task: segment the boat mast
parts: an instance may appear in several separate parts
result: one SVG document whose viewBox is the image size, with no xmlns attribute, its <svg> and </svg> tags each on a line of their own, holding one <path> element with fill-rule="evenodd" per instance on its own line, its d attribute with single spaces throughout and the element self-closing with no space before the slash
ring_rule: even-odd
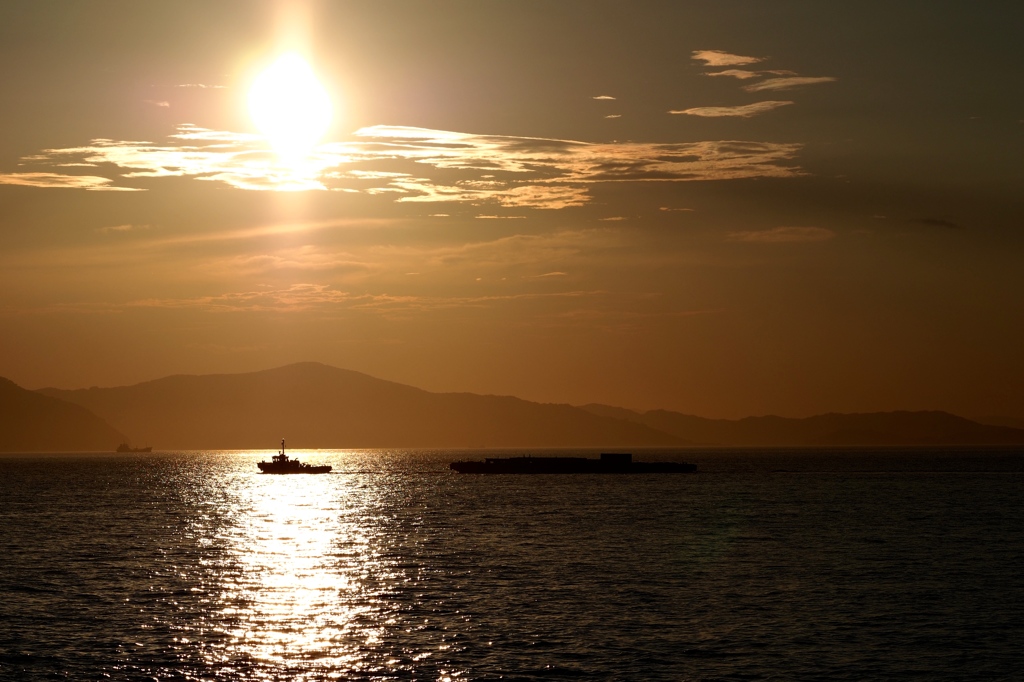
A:
<svg viewBox="0 0 1024 682">
<path fill-rule="evenodd" d="M 282 438 L 281 443 L 281 450 L 279 454 L 284 455 L 285 453 L 285 440 L 286 439 Z"/>
</svg>

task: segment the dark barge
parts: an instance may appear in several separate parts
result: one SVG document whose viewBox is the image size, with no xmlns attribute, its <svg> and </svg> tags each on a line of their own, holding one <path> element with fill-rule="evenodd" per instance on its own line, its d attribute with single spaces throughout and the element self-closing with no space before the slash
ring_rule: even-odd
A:
<svg viewBox="0 0 1024 682">
<path fill-rule="evenodd" d="M 482 461 L 458 461 L 450 463 L 450 468 L 459 473 L 504 474 L 567 474 L 590 473 L 632 474 L 647 473 L 694 473 L 697 468 L 695 464 L 674 462 L 633 462 L 631 453 L 602 453 L 600 459 L 580 457 L 542 457 L 528 456 L 487 458 Z"/>
</svg>

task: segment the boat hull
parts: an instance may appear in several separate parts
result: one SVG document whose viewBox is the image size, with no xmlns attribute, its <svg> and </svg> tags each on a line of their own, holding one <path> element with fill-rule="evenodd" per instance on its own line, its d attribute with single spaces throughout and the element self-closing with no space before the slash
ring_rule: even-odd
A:
<svg viewBox="0 0 1024 682">
<path fill-rule="evenodd" d="M 298 467 L 292 466 L 279 466 L 272 462 L 259 462 L 258 466 L 262 473 L 273 474 L 323 474 L 332 472 L 332 467 L 328 465 L 314 466 L 304 464 Z"/>
</svg>

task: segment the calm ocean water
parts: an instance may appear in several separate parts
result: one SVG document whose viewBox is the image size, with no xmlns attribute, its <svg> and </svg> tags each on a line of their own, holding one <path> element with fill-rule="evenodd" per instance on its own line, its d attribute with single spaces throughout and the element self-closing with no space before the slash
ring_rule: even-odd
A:
<svg viewBox="0 0 1024 682">
<path fill-rule="evenodd" d="M 265 476 L 255 469 L 267 452 L 204 452 L 143 455 L 0 455 L 0 680 L 391 680 L 941 680 L 1024 679 L 1024 450 L 855 450 L 693 450 L 677 456 L 702 467 L 697 475 L 460 476 L 447 470 L 448 461 L 490 453 L 389 451 L 295 452 L 303 460 L 331 463 L 336 472 L 320 476 Z M 668 457 L 668 452 L 635 453 L 638 460 Z"/>
</svg>

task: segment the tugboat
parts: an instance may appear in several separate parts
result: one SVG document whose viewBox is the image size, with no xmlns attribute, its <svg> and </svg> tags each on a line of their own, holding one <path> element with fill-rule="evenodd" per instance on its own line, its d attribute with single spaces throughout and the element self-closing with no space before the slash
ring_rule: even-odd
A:
<svg viewBox="0 0 1024 682">
<path fill-rule="evenodd" d="M 332 467 L 328 465 L 321 465 L 317 466 L 303 463 L 296 459 L 290 459 L 285 453 L 285 440 L 281 439 L 281 450 L 277 455 L 273 456 L 271 462 L 262 461 L 258 463 L 259 469 L 264 473 L 275 474 L 313 474 L 328 473 L 332 471 Z"/>
<path fill-rule="evenodd" d="M 540 457 L 526 456 L 502 458 L 487 458 L 483 461 L 458 461 L 450 463 L 450 469 L 460 473 L 501 474 L 570 474 L 593 473 L 621 474 L 656 473 L 693 473 L 698 469 L 694 464 L 678 462 L 633 462 L 631 453 L 601 453 L 600 459 L 577 457 Z"/>
</svg>

